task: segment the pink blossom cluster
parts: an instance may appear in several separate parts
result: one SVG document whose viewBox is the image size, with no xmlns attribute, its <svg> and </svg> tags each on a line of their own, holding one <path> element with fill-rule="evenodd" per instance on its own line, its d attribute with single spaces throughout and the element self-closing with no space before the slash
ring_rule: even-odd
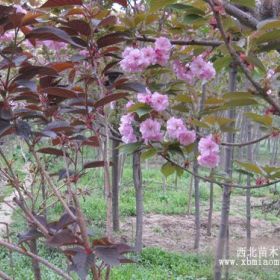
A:
<svg viewBox="0 0 280 280">
<path fill-rule="evenodd" d="M 161 131 L 161 124 L 156 120 L 154 120 L 150 118 L 148 118 L 140 124 L 140 130 L 142 137 L 143 141 L 144 139 L 145 144 L 148 144 L 149 141 L 161 141 L 163 138 L 163 134 Z"/>
<path fill-rule="evenodd" d="M 50 40 L 44 40 L 43 42 L 42 40 L 42 45 L 43 45 L 49 49 L 50 50 L 55 50 L 53 51 L 57 52 L 63 49 L 67 48 L 67 44 L 63 42 L 61 42 Z"/>
<path fill-rule="evenodd" d="M 19 5 L 14 5 L 14 6 L 16 9 L 17 10 L 14 12 L 18 13 L 25 14 L 28 12 L 26 10 Z"/>
<path fill-rule="evenodd" d="M 122 136 L 122 141 L 127 144 L 129 143 L 133 143 L 137 141 L 136 134 L 135 136 L 133 125 L 134 117 L 135 116 L 131 113 L 124 115 L 121 117 L 121 121 L 119 129 L 119 131 Z"/>
<path fill-rule="evenodd" d="M 7 32 L 6 32 L 2 35 L 0 37 L 0 41 L 3 42 L 9 42 L 13 40 L 15 35 L 14 31 L 9 31 Z"/>
<path fill-rule="evenodd" d="M 167 122 L 167 133 L 168 137 L 172 140 L 177 140 L 181 145 L 186 146 L 191 144 L 195 142 L 196 136 L 196 135 L 195 131 L 191 130 L 188 130 L 184 124 L 183 120 L 179 118 L 171 117 Z"/>
<path fill-rule="evenodd" d="M 220 159 L 218 152 L 219 154 L 219 146 L 214 140 L 212 135 L 209 135 L 206 137 L 201 138 L 198 145 L 198 149 L 200 153 L 198 157 L 198 162 L 201 166 L 210 168 L 214 168 L 218 166 Z"/>
<path fill-rule="evenodd" d="M 158 37 L 155 42 L 154 47 L 145 47 L 140 49 L 138 48 L 127 47 L 122 54 L 123 59 L 121 60 L 120 65 L 123 70 L 127 72 L 140 72 L 147 68 L 148 66 L 158 64 L 162 66 L 166 65 L 169 59 L 172 46 L 170 42 L 167 38 L 163 37 Z"/>
<path fill-rule="evenodd" d="M 164 111 L 168 106 L 169 104 L 169 100 L 167 95 L 164 95 L 157 92 L 152 93 L 147 89 L 146 88 L 146 92 L 137 94 L 137 99 L 139 102 L 147 104 L 151 106 L 155 111 L 160 112 Z"/>
<path fill-rule="evenodd" d="M 193 59 L 191 63 L 187 63 L 186 65 L 177 60 L 173 62 L 173 70 L 177 77 L 179 79 L 187 81 L 189 84 L 193 84 L 196 78 L 197 79 L 204 81 L 208 81 L 214 78 L 216 74 L 216 72 L 214 68 L 212 63 L 210 62 L 205 61 L 202 55 L 199 55 Z"/>
</svg>

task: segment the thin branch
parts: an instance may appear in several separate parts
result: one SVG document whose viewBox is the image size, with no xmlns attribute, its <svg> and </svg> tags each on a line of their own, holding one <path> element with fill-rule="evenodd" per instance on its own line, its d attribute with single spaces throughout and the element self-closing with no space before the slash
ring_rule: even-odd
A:
<svg viewBox="0 0 280 280">
<path fill-rule="evenodd" d="M 226 146 L 232 146 L 241 147 L 251 145 L 262 141 L 263 140 L 264 140 L 270 137 L 271 135 L 272 134 L 269 134 L 265 135 L 257 139 L 246 142 L 240 143 L 232 143 L 222 142 L 221 145 Z"/>
<path fill-rule="evenodd" d="M 24 250 L 17 246 L 3 240 L 0 240 L 0 246 L 3 246 L 11 250 L 19 253 L 32 258 L 43 264 L 55 272 L 62 277 L 64 278 L 62 279 L 72 280 L 72 278 L 67 274 L 59 268 L 55 266 L 46 260 L 39 256 L 25 250 Z"/>
<path fill-rule="evenodd" d="M 280 107 L 266 92 L 259 83 L 255 81 L 252 77 L 250 72 L 240 58 L 236 51 L 233 47 L 226 34 L 222 24 L 221 18 L 219 12 L 216 11 L 215 6 L 215 5 L 212 0 L 207 0 L 212 10 L 214 15 L 217 22 L 217 26 L 221 34 L 223 40 L 227 49 L 231 56 L 234 62 L 239 66 L 246 77 L 248 79 L 255 89 L 257 94 L 270 104 L 276 111 L 279 116 L 280 114 Z"/>
<path fill-rule="evenodd" d="M 6 280 L 11 280 L 13 279 L 6 274 L 4 272 L 0 271 L 0 278 Z"/>
<path fill-rule="evenodd" d="M 174 165 L 184 170 L 190 174 L 198 178 L 207 182 L 213 183 L 218 185 L 221 187 L 222 187 L 226 184 L 227 186 L 233 188 L 246 189 L 249 187 L 227 182 L 220 182 L 208 177 L 203 176 L 193 172 L 185 167 L 184 167 L 172 160 L 168 157 L 162 154 L 159 155 L 162 157 L 173 165 Z M 250 186 L 250 189 L 257 189 L 269 186 L 280 182 L 280 179 L 260 185 L 254 185 Z"/>
<path fill-rule="evenodd" d="M 217 47 L 224 43 L 222 41 L 214 40 L 201 40 L 191 39 L 189 40 L 172 40 L 170 41 L 172 45 L 174 45 L 184 46 L 191 45 L 206 46 Z M 142 36 L 136 36 L 136 40 L 138 41 L 145 42 L 155 42 L 156 39 L 154 38 Z"/>
<path fill-rule="evenodd" d="M 223 1 L 223 5 L 226 12 L 228 14 L 234 17 L 241 23 L 244 25 L 253 29 L 257 29 L 258 20 L 252 15 L 250 13 L 243 11 L 237 7 L 231 4 L 226 1 Z"/>
</svg>

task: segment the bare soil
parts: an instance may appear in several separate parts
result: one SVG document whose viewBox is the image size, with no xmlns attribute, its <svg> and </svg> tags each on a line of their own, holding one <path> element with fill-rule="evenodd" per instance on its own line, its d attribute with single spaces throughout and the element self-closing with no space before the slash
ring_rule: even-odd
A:
<svg viewBox="0 0 280 280">
<path fill-rule="evenodd" d="M 145 247 L 158 247 L 168 251 L 183 252 L 190 252 L 194 251 L 193 247 L 193 243 L 195 232 L 195 226 L 194 215 L 172 215 L 148 214 L 144 216 L 144 221 L 143 242 Z M 236 251 L 237 247 L 246 247 L 246 232 L 245 201 L 245 197 L 239 196 L 232 196 L 232 211 L 235 215 L 230 217 L 230 242 L 231 252 Z M 252 241 L 252 247 L 264 246 L 270 248 L 273 246 L 280 247 L 280 223 L 275 223 L 261 219 L 251 219 Z M 202 206 L 201 212 L 202 216 L 201 223 L 201 235 L 200 252 L 207 252 L 214 253 L 219 228 L 220 216 L 220 212 L 213 212 L 212 225 L 212 232 L 211 236 L 207 236 L 207 221 L 208 209 Z M 135 217 L 131 217 L 121 224 L 122 232 L 122 239 L 128 241 L 132 241 L 135 230 Z M 252 205 L 261 203 L 261 198 L 252 198 Z"/>
</svg>

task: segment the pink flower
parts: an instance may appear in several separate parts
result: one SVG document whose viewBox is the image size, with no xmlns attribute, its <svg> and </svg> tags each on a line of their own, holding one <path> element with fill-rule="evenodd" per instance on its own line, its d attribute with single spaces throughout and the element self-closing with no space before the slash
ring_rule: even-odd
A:
<svg viewBox="0 0 280 280">
<path fill-rule="evenodd" d="M 195 57 L 191 63 L 190 66 L 191 71 L 192 71 L 195 76 L 199 76 L 203 70 L 205 66 L 205 62 L 202 56 L 203 55 L 198 55 L 200 56 Z"/>
<path fill-rule="evenodd" d="M 166 65 L 169 59 L 172 46 L 170 40 L 164 37 L 160 37 L 156 39 L 155 44 L 156 63 L 163 66 Z"/>
<path fill-rule="evenodd" d="M 192 70 L 193 75 L 200 79 L 207 81 L 213 78 L 216 74 L 216 72 L 211 62 L 207 62 L 203 59 L 202 55 L 199 55 L 191 62 L 190 67 L 191 72 Z"/>
<path fill-rule="evenodd" d="M 199 78 L 203 80 L 208 81 L 214 78 L 216 74 L 216 72 L 214 68 L 212 63 L 211 62 L 207 62 L 204 67 L 204 68 L 201 72 L 199 76 Z"/>
<path fill-rule="evenodd" d="M 45 40 L 41 42 L 43 43 L 42 44 L 50 50 L 52 50 L 56 51 L 56 52 L 66 48 L 67 46 L 67 44 L 63 42 L 61 42 L 50 40 Z"/>
<path fill-rule="evenodd" d="M 19 5 L 14 5 L 14 6 L 16 9 L 16 13 L 20 13 L 25 14 L 27 13 L 27 11 Z"/>
<path fill-rule="evenodd" d="M 155 49 L 157 50 L 161 50 L 167 53 L 168 52 L 170 52 L 172 47 L 171 43 L 168 38 L 162 37 L 160 37 L 156 39 L 155 44 Z"/>
<path fill-rule="evenodd" d="M 134 102 L 130 101 L 129 100 L 125 106 L 126 109 L 129 109 L 133 104 L 134 106 Z"/>
<path fill-rule="evenodd" d="M 79 53 L 80 55 L 85 57 L 89 56 L 89 51 L 87 50 L 83 50 L 79 51 Z"/>
<path fill-rule="evenodd" d="M 142 48 L 141 51 L 143 56 L 144 66 L 147 67 L 151 65 L 154 65 L 156 62 L 156 55 L 155 50 L 151 47 L 144 47 L 146 48 Z"/>
<path fill-rule="evenodd" d="M 173 62 L 173 70 L 178 79 L 183 80 L 184 80 L 190 84 L 193 84 L 194 80 L 194 76 L 192 71 L 189 69 L 189 65 L 188 64 L 184 65 L 177 60 Z"/>
<path fill-rule="evenodd" d="M 9 42 L 13 40 L 15 35 L 14 31 L 9 31 L 7 32 L 6 32 L 2 35 L 0 37 L 0 41 L 3 42 Z"/>
<path fill-rule="evenodd" d="M 169 103 L 168 96 L 166 95 L 161 94 L 157 92 L 156 92 L 152 94 L 151 101 L 151 106 L 155 111 L 159 112 L 163 111 L 168 107 Z"/>
<path fill-rule="evenodd" d="M 140 124 L 140 130 L 143 139 L 146 144 L 149 142 L 147 141 L 161 141 L 163 137 L 163 135 L 160 130 L 161 128 L 161 124 L 157 121 L 150 118 L 148 119 L 147 119 Z"/>
<path fill-rule="evenodd" d="M 173 117 L 171 117 L 167 122 L 167 133 L 170 139 L 174 139 L 178 140 L 181 133 L 184 132 L 185 132 L 186 128 L 184 124 L 182 119 Z"/>
<path fill-rule="evenodd" d="M 150 105 L 152 104 L 152 95 L 151 91 L 147 88 L 146 87 L 146 92 L 144 93 L 138 93 L 137 95 L 137 99 L 140 103 L 144 103 Z"/>
<path fill-rule="evenodd" d="M 198 161 L 199 165 L 204 166 L 202 167 L 214 168 L 218 166 L 220 159 L 219 155 L 216 153 L 211 153 L 209 154 L 203 154 L 199 156 L 198 157 Z"/>
<path fill-rule="evenodd" d="M 124 52 L 123 53 L 123 58 L 120 63 L 121 68 L 125 71 L 130 72 L 138 72 L 144 70 L 145 66 L 145 62 L 143 54 L 140 49 L 128 47 L 130 48 L 126 48 Z"/>
<path fill-rule="evenodd" d="M 178 139 L 181 145 L 186 146 L 187 146 L 195 142 L 196 138 L 196 134 L 195 131 L 191 130 L 187 130 L 187 129 L 183 131 L 179 134 L 179 139 Z"/>
<path fill-rule="evenodd" d="M 204 155 L 208 155 L 214 153 L 218 153 L 219 151 L 219 146 L 213 139 L 212 135 L 208 135 L 207 137 L 201 138 L 198 145 L 198 149 L 200 153 Z"/>
<path fill-rule="evenodd" d="M 121 121 L 119 129 L 119 131 L 122 136 L 122 141 L 125 143 L 133 143 L 137 141 L 136 135 L 134 134 L 134 130 L 132 124 L 134 120 L 134 118 L 133 114 L 126 114 L 121 117 Z"/>
</svg>

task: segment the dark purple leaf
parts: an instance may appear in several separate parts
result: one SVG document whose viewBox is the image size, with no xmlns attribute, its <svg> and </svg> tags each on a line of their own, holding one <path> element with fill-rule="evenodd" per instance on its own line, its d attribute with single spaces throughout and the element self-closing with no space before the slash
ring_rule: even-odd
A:
<svg viewBox="0 0 280 280">
<path fill-rule="evenodd" d="M 82 46 L 78 44 L 70 37 L 71 36 L 61 29 L 55 27 L 49 26 L 48 27 L 44 27 L 34 28 L 31 32 L 26 35 L 26 38 L 29 39 L 33 38 L 34 39 L 45 40 L 49 40 L 65 42 L 77 47 L 81 47 Z"/>
<path fill-rule="evenodd" d="M 114 93 L 116 94 L 112 94 L 108 95 L 94 103 L 93 107 L 97 108 L 101 106 L 103 106 L 107 104 L 122 98 L 124 98 L 128 96 L 128 93 Z"/>
<path fill-rule="evenodd" d="M 97 40 L 97 44 L 98 48 L 102 48 L 119 43 L 125 41 L 126 41 L 127 35 L 127 33 L 121 32 L 117 32 L 115 33 L 109 34 L 102 37 Z"/>
<path fill-rule="evenodd" d="M 46 8 L 55 7 L 71 5 L 82 5 L 83 3 L 83 1 L 81 0 L 48 0 L 48 1 L 44 3 L 41 7 L 42 8 Z"/>
</svg>

